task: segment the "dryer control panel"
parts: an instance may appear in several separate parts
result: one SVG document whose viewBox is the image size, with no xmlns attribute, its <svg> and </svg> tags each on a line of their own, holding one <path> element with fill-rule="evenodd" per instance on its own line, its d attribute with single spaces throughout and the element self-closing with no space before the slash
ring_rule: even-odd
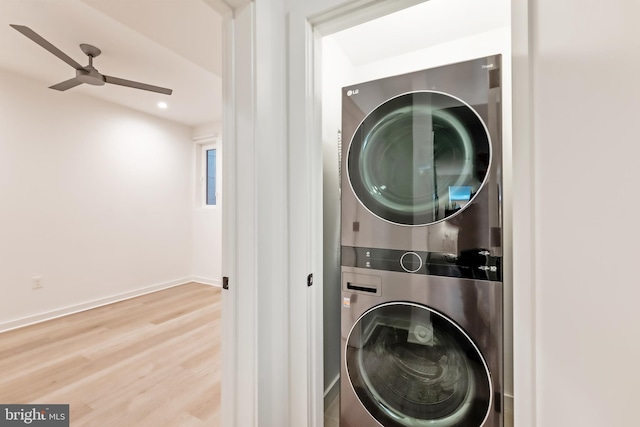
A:
<svg viewBox="0 0 640 427">
<path fill-rule="evenodd" d="M 464 251 L 459 255 L 442 253 L 418 251 L 407 251 L 391 249 L 367 248 L 342 246 L 342 265 L 347 266 L 408 273 L 473 279 L 493 281 L 502 281 L 502 257 L 491 256 L 490 251 L 482 248 Z"/>
</svg>

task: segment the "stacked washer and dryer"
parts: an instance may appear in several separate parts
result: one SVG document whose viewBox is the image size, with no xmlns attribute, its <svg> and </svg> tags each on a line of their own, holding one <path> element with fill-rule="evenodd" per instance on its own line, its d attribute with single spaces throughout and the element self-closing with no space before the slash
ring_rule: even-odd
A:
<svg viewBox="0 0 640 427">
<path fill-rule="evenodd" d="M 501 56 L 497 55 L 350 86 L 343 89 L 342 132 L 345 143 L 341 153 L 341 220 L 342 334 L 340 427 L 482 427 L 502 427 L 503 348 L 501 90 Z"/>
</svg>

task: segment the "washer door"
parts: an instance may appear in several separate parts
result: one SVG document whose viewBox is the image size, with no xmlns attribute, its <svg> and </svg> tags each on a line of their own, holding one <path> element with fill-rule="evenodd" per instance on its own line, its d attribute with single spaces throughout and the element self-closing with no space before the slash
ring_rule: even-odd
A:
<svg viewBox="0 0 640 427">
<path fill-rule="evenodd" d="M 458 98 L 439 92 L 421 91 L 401 95 L 384 103 L 371 112 L 358 127 L 350 143 L 347 160 L 348 178 L 355 195 L 367 210 L 384 220 L 403 225 L 424 225 L 440 221 L 464 209 L 478 192 L 486 178 L 490 163 L 491 147 L 487 129 L 475 110 Z"/>
<path fill-rule="evenodd" d="M 475 344 L 457 324 L 439 313 L 421 305 L 410 303 L 389 303 L 372 308 L 360 317 L 353 327 L 348 337 L 346 351 L 346 370 L 355 393 L 368 412 L 384 427 L 442 427 L 457 426 L 480 427 L 488 416 L 492 401 L 492 393 L 490 375 L 486 364 Z"/>
</svg>

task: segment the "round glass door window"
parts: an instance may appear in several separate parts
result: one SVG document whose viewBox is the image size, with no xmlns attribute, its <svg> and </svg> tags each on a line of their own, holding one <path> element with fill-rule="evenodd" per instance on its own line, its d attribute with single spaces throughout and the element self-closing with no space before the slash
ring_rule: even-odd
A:
<svg viewBox="0 0 640 427">
<path fill-rule="evenodd" d="M 486 364 L 474 343 L 459 326 L 444 316 L 424 306 L 408 303 L 390 303 L 373 308 L 360 317 L 352 329 L 348 338 L 346 354 L 346 366 L 350 381 L 357 396 L 368 412 L 381 424 L 387 427 L 442 427 L 459 426 L 478 427 L 482 425 L 489 413 L 492 398 L 490 375 Z"/>
<path fill-rule="evenodd" d="M 486 127 L 476 111 L 459 99 L 440 92 L 422 91 L 404 94 L 390 100 L 379 106 L 364 119 L 355 132 L 348 149 L 347 168 L 349 181 L 357 198 L 371 212 L 383 220 L 403 225 L 424 225 L 440 221 L 463 210 L 478 192 L 486 178 L 491 158 L 491 145 Z"/>
</svg>

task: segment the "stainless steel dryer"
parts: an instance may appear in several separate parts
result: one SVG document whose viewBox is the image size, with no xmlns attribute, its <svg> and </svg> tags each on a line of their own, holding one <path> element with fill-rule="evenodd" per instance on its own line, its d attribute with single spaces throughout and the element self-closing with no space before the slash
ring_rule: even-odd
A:
<svg viewBox="0 0 640 427">
<path fill-rule="evenodd" d="M 342 246 L 349 248 L 369 248 L 407 250 L 464 255 L 479 249 L 493 256 L 502 256 L 501 231 L 501 56 L 488 57 L 364 83 L 343 88 L 343 107 L 342 130 L 343 141 L 347 141 L 341 154 L 342 188 L 341 194 Z"/>
<path fill-rule="evenodd" d="M 340 427 L 499 427 L 503 426 L 502 405 L 502 283 L 483 280 L 464 279 L 349 267 L 342 267 L 342 341 L 340 419 Z"/>
</svg>

